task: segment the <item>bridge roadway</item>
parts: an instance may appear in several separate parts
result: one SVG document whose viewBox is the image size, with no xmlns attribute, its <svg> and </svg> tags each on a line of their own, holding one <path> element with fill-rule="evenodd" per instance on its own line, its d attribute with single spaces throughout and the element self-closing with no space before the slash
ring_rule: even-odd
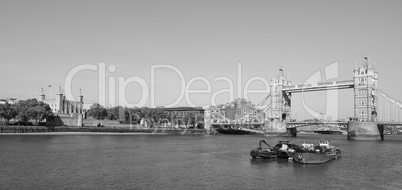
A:
<svg viewBox="0 0 402 190">
<path fill-rule="evenodd" d="M 331 90 L 336 89 L 341 89 L 354 88 L 354 80 L 346 80 L 344 81 L 322 82 L 310 84 L 297 85 L 285 86 L 282 89 L 283 92 L 288 93 L 304 92 L 315 91 Z"/>
<path fill-rule="evenodd" d="M 297 135 L 292 133 L 298 133 L 294 130 L 299 127 L 303 127 L 313 125 L 319 125 L 324 124 L 331 125 L 346 126 L 348 125 L 348 121 L 342 121 L 336 122 L 337 121 L 320 122 L 322 121 L 315 122 L 298 121 L 294 122 L 286 122 L 286 124 L 288 131 L 292 136 L 296 136 Z M 242 127 L 245 125 L 244 124 L 248 125 L 255 125 L 262 124 L 264 123 L 243 123 L 243 124 L 243 125 L 239 123 L 213 123 L 213 125 L 225 125 L 223 126 L 231 125 L 234 127 L 233 128 L 238 130 L 243 131 L 251 132 L 259 134 L 265 134 L 264 130 L 253 129 Z M 378 120 L 377 125 L 388 126 L 402 126 L 402 122 L 384 121 L 379 121 Z"/>
<path fill-rule="evenodd" d="M 402 122 L 388 121 L 378 121 L 377 124 L 378 125 L 393 126 L 402 126 Z"/>
<path fill-rule="evenodd" d="M 337 125 L 344 126 L 348 124 L 348 121 L 343 121 L 337 122 L 333 121 L 329 122 L 309 122 L 297 121 L 295 122 L 286 122 L 287 128 L 294 128 L 307 126 L 312 125 L 318 125 L 322 124 Z M 402 126 L 402 122 L 388 121 L 379 121 L 378 120 L 377 125 L 394 126 Z"/>
<path fill-rule="evenodd" d="M 326 122 L 319 121 L 317 122 L 310 122 L 304 121 L 306 122 L 298 121 L 294 122 L 286 122 L 287 128 L 294 128 L 307 126 L 312 125 L 318 125 L 322 124 L 337 125 L 344 126 L 348 124 L 348 122 L 346 121 L 334 122 L 336 121 Z"/>
</svg>

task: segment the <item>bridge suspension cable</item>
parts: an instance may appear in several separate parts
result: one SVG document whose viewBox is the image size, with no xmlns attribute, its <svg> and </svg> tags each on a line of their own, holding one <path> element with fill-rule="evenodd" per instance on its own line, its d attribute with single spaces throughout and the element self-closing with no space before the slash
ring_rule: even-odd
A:
<svg viewBox="0 0 402 190">
<path fill-rule="evenodd" d="M 263 112 L 267 112 L 271 107 L 271 104 L 270 104 L 265 108 L 264 108 Z"/>
<path fill-rule="evenodd" d="M 402 108 L 402 104 L 401 102 L 396 100 L 387 94 L 382 91 L 378 89 L 378 93 L 387 101 L 384 101 L 385 105 L 385 110 L 384 114 L 385 114 L 383 119 L 385 119 L 389 121 L 392 120 L 394 121 L 398 121 L 398 109 L 400 113 Z M 379 110 L 378 119 L 381 120 L 382 111 L 381 107 L 382 107 L 381 99 L 379 96 L 378 100 L 379 104 Z"/>
<path fill-rule="evenodd" d="M 272 94 L 269 94 L 257 105 L 256 106 L 257 109 L 261 109 L 262 105 L 264 105 L 267 100 L 268 100 L 271 95 Z"/>
<path fill-rule="evenodd" d="M 244 113 L 243 117 L 238 120 L 243 121 L 253 121 L 257 119 L 261 119 L 262 114 L 264 114 L 270 108 L 270 104 L 267 106 L 263 106 L 267 101 L 270 98 L 271 94 L 269 93 L 260 103 L 255 106 L 255 108 L 258 110 L 250 110 L 245 113 Z"/>
<path fill-rule="evenodd" d="M 382 91 L 378 89 L 378 93 L 382 96 L 388 101 L 393 104 L 393 105 L 398 107 L 398 108 L 402 109 L 402 103 L 394 99 Z"/>
</svg>

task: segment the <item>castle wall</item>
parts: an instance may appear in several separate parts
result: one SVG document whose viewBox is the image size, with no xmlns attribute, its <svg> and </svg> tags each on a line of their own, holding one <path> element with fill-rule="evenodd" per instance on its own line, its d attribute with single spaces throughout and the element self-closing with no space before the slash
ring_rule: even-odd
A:
<svg viewBox="0 0 402 190">
<path fill-rule="evenodd" d="M 57 115 L 65 116 L 76 117 L 80 114 L 84 113 L 83 110 L 83 97 L 81 94 L 79 97 L 79 101 L 72 101 L 66 100 L 65 96 L 60 92 L 57 94 L 55 99 L 49 100 L 45 100 L 45 96 L 42 91 L 42 93 L 43 94 L 39 95 L 39 100 L 49 105 L 52 110 L 53 113 Z"/>
</svg>

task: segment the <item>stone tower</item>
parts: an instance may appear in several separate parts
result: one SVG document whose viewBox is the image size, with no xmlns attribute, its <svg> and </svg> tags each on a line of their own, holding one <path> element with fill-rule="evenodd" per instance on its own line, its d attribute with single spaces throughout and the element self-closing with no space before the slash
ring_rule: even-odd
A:
<svg viewBox="0 0 402 190">
<path fill-rule="evenodd" d="M 355 85 L 354 90 L 354 117 L 359 121 L 363 121 L 370 122 L 377 121 L 377 92 L 376 94 L 377 89 L 378 73 L 376 69 L 370 64 L 369 59 L 365 56 L 365 61 L 361 67 L 355 66 L 354 73 L 354 81 Z"/>
<path fill-rule="evenodd" d="M 79 111 L 78 112 L 79 114 L 83 114 L 83 96 L 80 88 L 79 104 L 78 109 Z"/>
<path fill-rule="evenodd" d="M 55 100 L 56 106 L 56 110 L 54 110 L 58 113 L 64 112 L 63 111 L 64 104 L 63 99 L 63 93 L 61 91 L 61 87 L 59 87 L 59 91 L 56 95 L 56 102 Z"/>
<path fill-rule="evenodd" d="M 41 102 L 45 101 L 45 95 L 43 91 L 43 87 L 42 90 L 42 91 L 40 95 L 39 96 L 39 101 L 43 101 Z"/>
<path fill-rule="evenodd" d="M 267 116 L 269 121 L 269 126 L 267 130 L 269 131 L 276 132 L 286 132 L 286 127 L 282 126 L 283 122 L 290 121 L 290 95 L 283 94 L 282 90 L 284 86 L 289 86 L 291 85 L 291 81 L 287 79 L 287 78 L 284 74 L 282 69 L 279 70 L 279 75 L 275 77 L 275 76 L 271 78 L 270 83 L 271 100 L 270 104 L 271 106 L 270 111 Z"/>
</svg>

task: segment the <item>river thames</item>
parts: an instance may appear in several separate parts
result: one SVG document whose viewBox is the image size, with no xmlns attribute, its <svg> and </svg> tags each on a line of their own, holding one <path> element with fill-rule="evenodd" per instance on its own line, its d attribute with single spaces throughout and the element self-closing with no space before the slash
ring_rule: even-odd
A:
<svg viewBox="0 0 402 190">
<path fill-rule="evenodd" d="M 313 135 L 299 134 L 299 137 L 269 137 L 246 135 L 241 136 L 221 135 L 196 135 L 192 136 L 144 135 L 6 135 L 0 136 L 0 189 L 402 189 L 402 148 L 402 136 L 385 136 L 385 141 L 348 141 L 344 135 Z M 309 142 L 317 144 L 319 140 L 331 140 L 331 144 L 337 146 L 342 152 L 342 157 L 329 163 L 318 165 L 304 165 L 279 159 L 251 159 L 249 153 L 251 149 L 256 148 L 260 139 L 265 139 L 270 145 L 274 145 L 280 140 L 289 140 L 295 143 Z"/>
</svg>

